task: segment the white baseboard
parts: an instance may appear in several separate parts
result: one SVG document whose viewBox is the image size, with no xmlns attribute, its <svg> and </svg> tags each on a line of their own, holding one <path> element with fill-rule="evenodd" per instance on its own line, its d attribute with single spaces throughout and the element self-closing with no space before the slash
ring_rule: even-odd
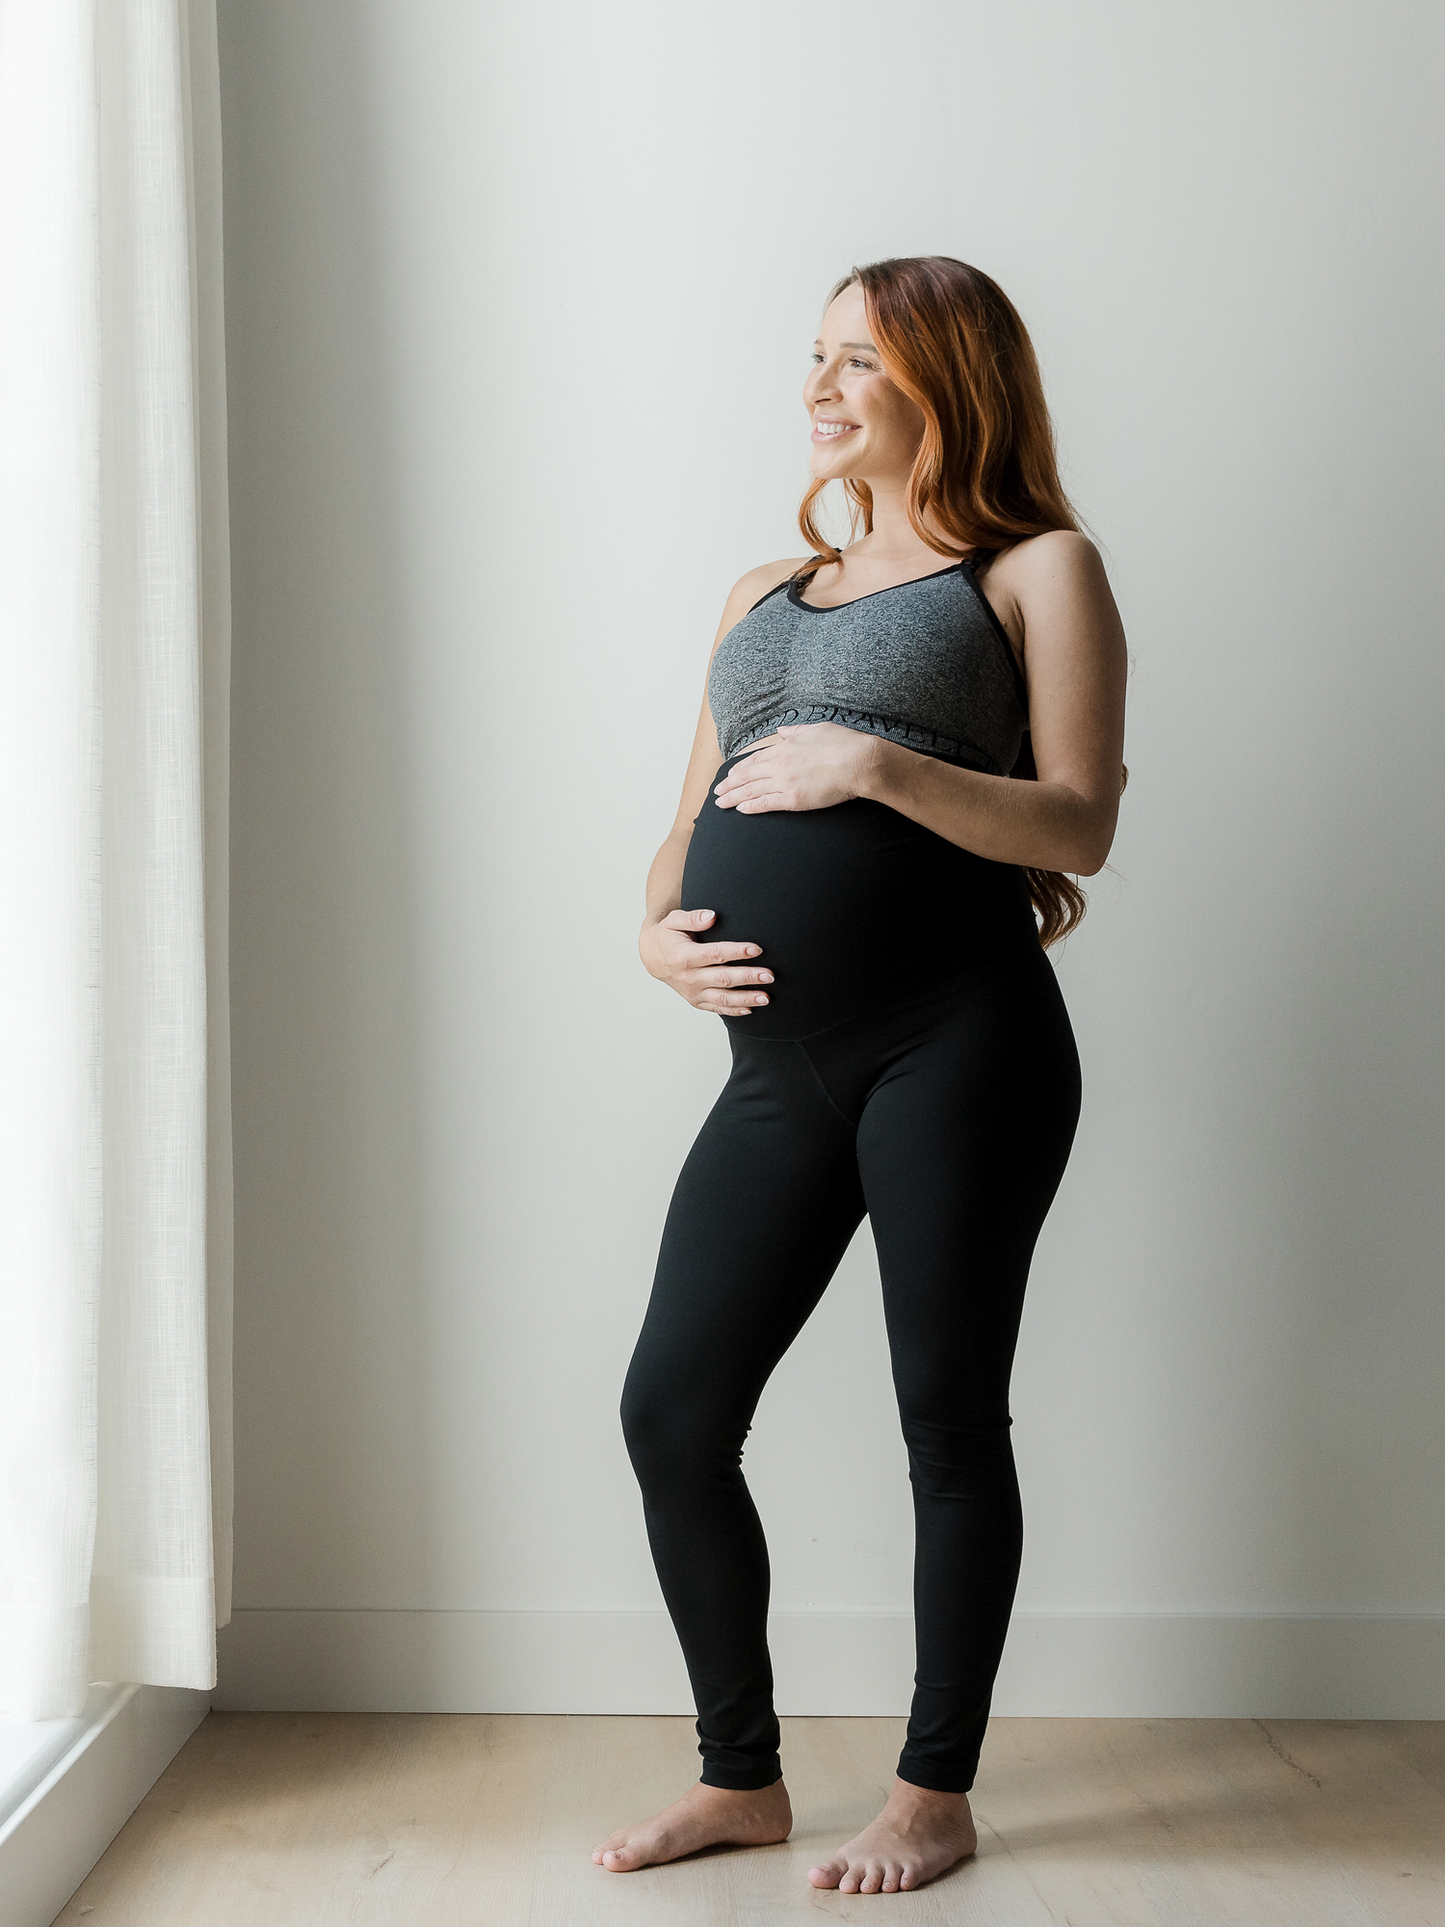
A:
<svg viewBox="0 0 1445 1927">
<path fill-rule="evenodd" d="M 0 1826 L 0 1881 L 4 1927 L 48 1927 L 209 1709 L 210 1692 L 132 1685 L 93 1687 L 80 1720 L 63 1724 L 75 1728 L 69 1744 Z M 37 1751 L 38 1767 L 46 1763 Z"/>
<path fill-rule="evenodd" d="M 681 1714 L 692 1711 L 687 1679 L 670 1625 L 662 1612 L 310 1611 L 238 1609 L 220 1636 L 218 1710 Z M 1015 1615 L 992 1706 L 999 1716 L 1445 1719 L 1445 1616 Z M 776 1613 L 770 1631 L 780 1713 L 809 1716 L 896 1716 L 907 1712 L 913 1673 L 912 1616 L 898 1613 Z"/>
</svg>

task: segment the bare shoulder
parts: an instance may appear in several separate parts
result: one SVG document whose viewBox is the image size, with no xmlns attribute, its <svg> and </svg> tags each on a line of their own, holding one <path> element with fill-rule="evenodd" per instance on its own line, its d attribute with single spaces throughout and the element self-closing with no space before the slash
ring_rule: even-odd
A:
<svg viewBox="0 0 1445 1927">
<path fill-rule="evenodd" d="M 985 576 L 989 594 L 1007 631 L 1021 644 L 1030 671 L 1038 669 L 1046 653 L 1062 660 L 1074 657 L 1080 647 L 1117 654 L 1124 647 L 1122 625 L 1103 561 L 1095 544 L 1084 533 L 1057 529 L 1025 539 L 999 555 Z"/>
<path fill-rule="evenodd" d="M 1003 552 L 988 568 L 989 580 L 1024 601 L 1031 592 L 1065 589 L 1072 585 L 1098 585 L 1107 581 L 1103 561 L 1095 544 L 1080 531 L 1058 529 L 1024 539 Z"/>
<path fill-rule="evenodd" d="M 813 556 L 762 563 L 740 577 L 729 592 L 713 649 L 756 603 L 783 583 L 800 568 L 813 561 Z"/>
<path fill-rule="evenodd" d="M 740 603 L 742 612 L 790 577 L 799 569 L 814 561 L 814 557 L 810 555 L 765 563 L 757 566 L 738 579 L 729 595 L 727 607 L 731 609 Z"/>
</svg>

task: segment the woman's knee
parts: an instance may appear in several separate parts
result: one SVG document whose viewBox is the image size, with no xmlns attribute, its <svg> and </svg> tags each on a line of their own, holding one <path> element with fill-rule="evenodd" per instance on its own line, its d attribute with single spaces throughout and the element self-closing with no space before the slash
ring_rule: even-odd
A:
<svg viewBox="0 0 1445 1927">
<path fill-rule="evenodd" d="M 1008 1417 L 984 1417 L 980 1421 L 940 1423 L 917 1415 L 904 1414 L 902 1428 L 909 1455 L 911 1483 L 928 1496 L 986 1503 L 1002 1499 L 1014 1505 L 1018 1491 Z"/>
<path fill-rule="evenodd" d="M 635 1361 L 624 1385 L 620 1411 L 623 1436 L 634 1470 L 645 1494 L 738 1468 L 746 1422 L 740 1428 L 679 1387 L 674 1375 L 650 1372 Z"/>
</svg>

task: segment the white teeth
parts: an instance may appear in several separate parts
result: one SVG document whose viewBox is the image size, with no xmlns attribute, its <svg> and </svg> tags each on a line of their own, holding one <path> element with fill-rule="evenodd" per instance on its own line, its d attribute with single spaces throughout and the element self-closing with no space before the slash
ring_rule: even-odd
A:
<svg viewBox="0 0 1445 1927">
<path fill-rule="evenodd" d="M 814 425 L 815 432 L 827 438 L 832 438 L 851 430 L 855 424 L 826 421 L 816 421 Z"/>
</svg>

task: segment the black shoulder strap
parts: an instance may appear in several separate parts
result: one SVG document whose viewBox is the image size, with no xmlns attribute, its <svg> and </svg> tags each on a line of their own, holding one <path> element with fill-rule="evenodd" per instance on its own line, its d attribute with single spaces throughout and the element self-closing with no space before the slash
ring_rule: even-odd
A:
<svg viewBox="0 0 1445 1927">
<path fill-rule="evenodd" d="M 1026 718 L 1028 714 L 1027 683 L 1012 645 L 997 615 L 977 579 L 974 561 L 965 559 L 960 562 L 959 567 L 969 585 L 1002 649 L 1011 673 L 1020 707 Z M 990 550 L 978 559 L 998 553 Z"/>
<path fill-rule="evenodd" d="M 754 603 L 745 613 L 749 615 L 769 599 L 780 592 L 787 589 L 794 577 L 786 577 L 776 584 Z"/>
</svg>

